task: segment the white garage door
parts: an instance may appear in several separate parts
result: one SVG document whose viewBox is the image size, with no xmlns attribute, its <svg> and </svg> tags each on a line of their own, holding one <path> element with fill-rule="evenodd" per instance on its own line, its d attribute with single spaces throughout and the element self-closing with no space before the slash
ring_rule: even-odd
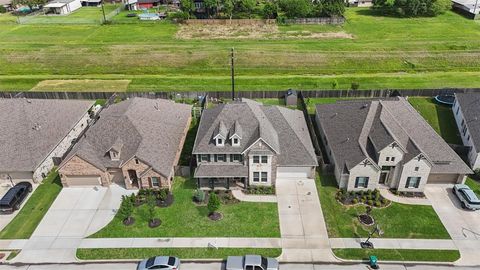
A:
<svg viewBox="0 0 480 270">
<path fill-rule="evenodd" d="M 311 167 L 278 167 L 277 170 L 277 178 L 310 178 L 311 176 Z"/>
<path fill-rule="evenodd" d="M 68 184 L 69 187 L 82 186 L 96 186 L 101 185 L 101 183 L 100 176 L 67 176 L 67 180 Z"/>
</svg>

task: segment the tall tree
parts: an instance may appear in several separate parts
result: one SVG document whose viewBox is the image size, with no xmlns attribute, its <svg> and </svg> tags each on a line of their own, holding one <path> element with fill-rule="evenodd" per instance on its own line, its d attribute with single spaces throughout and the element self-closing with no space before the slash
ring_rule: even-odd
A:
<svg viewBox="0 0 480 270">
<path fill-rule="evenodd" d="M 210 17 L 211 17 L 211 12 L 214 12 L 216 15 L 217 5 L 217 0 L 204 0 L 204 2 L 205 8 L 207 12 L 207 16 Z"/>
<path fill-rule="evenodd" d="M 280 8 L 284 11 L 286 16 L 289 18 L 302 18 L 307 17 L 312 13 L 313 7 L 312 2 L 309 0 L 280 0 L 279 4 Z"/>
<path fill-rule="evenodd" d="M 191 16 L 195 10 L 194 0 L 180 0 L 181 8 L 181 10 L 188 14 L 188 19 L 192 18 L 191 17 Z"/>
<path fill-rule="evenodd" d="M 223 8 L 222 9 L 225 14 L 228 15 L 230 20 L 232 20 L 233 13 L 235 5 L 234 0 L 222 0 L 222 4 Z"/>
</svg>

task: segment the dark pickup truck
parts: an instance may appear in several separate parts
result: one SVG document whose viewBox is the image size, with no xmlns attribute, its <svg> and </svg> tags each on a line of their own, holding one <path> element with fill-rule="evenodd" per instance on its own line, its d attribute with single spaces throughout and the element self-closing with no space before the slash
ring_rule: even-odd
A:
<svg viewBox="0 0 480 270">
<path fill-rule="evenodd" d="M 16 210 L 18 210 L 20 206 L 25 199 L 28 195 L 28 193 L 32 191 L 32 184 L 28 182 L 20 182 L 13 187 L 9 189 L 5 195 L 0 200 L 0 213 L 12 213 Z"/>
</svg>

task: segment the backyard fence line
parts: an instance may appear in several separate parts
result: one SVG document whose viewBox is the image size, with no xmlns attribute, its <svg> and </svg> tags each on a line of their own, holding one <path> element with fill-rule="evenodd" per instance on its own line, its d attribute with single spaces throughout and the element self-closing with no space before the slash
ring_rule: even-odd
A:
<svg viewBox="0 0 480 270">
<path fill-rule="evenodd" d="M 119 5 L 119 7 L 118 7 L 114 10 L 109 13 L 104 17 L 106 17 L 106 21 L 111 21 L 112 18 L 117 15 L 122 11 L 124 10 L 124 6 L 123 5 Z M 105 22 L 102 18 L 103 23 L 105 23 Z"/>
<path fill-rule="evenodd" d="M 302 111 L 304 115 L 310 135 L 315 151 L 317 158 L 317 160 L 320 160 L 320 163 L 323 163 L 322 158 L 322 153 L 321 149 L 315 128 L 312 119 L 309 114 L 307 105 L 306 104 L 301 90 L 298 93 L 299 104 Z"/>
<path fill-rule="evenodd" d="M 287 24 L 328 24 L 335 25 L 344 24 L 346 20 L 345 17 L 341 16 L 335 16 L 331 17 L 326 17 L 306 18 L 286 19 L 283 21 Z"/>
<path fill-rule="evenodd" d="M 373 98 L 386 97 L 398 95 L 405 96 L 424 96 L 424 97 L 457 93 L 465 93 L 480 92 L 480 88 L 445 88 L 443 89 L 382 89 L 360 90 L 302 90 L 303 98 Z M 30 92 L 18 91 L 0 91 L 0 98 L 10 98 L 19 97 L 45 99 L 109 99 L 114 92 L 98 92 L 94 90 L 89 91 L 77 92 L 54 91 L 40 92 L 34 91 Z M 231 91 L 168 91 L 142 92 L 138 91 L 136 92 L 116 92 L 117 96 L 123 99 L 136 97 L 157 98 L 170 99 L 174 100 L 179 99 L 193 99 L 203 97 L 208 94 L 209 98 L 218 99 L 231 99 Z M 236 94 L 238 98 L 260 99 L 265 98 L 284 98 L 287 89 L 279 91 L 268 91 L 264 90 L 258 91 L 253 90 L 249 91 L 237 91 Z"/>
<path fill-rule="evenodd" d="M 185 24 L 196 25 L 264 25 L 275 24 L 277 20 L 273 19 L 231 19 L 233 20 L 227 19 L 189 19 L 184 21 Z"/>
</svg>

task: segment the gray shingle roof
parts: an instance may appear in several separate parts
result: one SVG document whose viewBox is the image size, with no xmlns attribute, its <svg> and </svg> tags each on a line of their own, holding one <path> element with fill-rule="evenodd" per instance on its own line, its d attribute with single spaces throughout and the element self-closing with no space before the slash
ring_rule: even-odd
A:
<svg viewBox="0 0 480 270">
<path fill-rule="evenodd" d="M 386 100 L 347 101 L 330 104 L 322 104 L 316 106 L 317 113 L 324 131 L 335 162 L 339 168 L 345 167 L 349 170 L 367 157 L 376 161 L 376 157 L 372 155 L 372 150 L 368 149 L 369 145 L 375 147 L 373 152 L 377 152 L 387 145 L 395 141 L 408 152 L 404 160 L 404 163 L 420 153 L 424 154 L 434 163 L 430 173 L 453 173 L 464 174 L 472 172 L 461 159 L 404 98 Z"/>
<path fill-rule="evenodd" d="M 204 165 L 200 164 L 195 170 L 195 174 L 194 174 L 196 178 L 209 177 L 248 177 L 248 167 L 241 165 L 210 165 L 212 164 Z"/>
<path fill-rule="evenodd" d="M 193 154 L 210 153 L 241 153 L 249 147 L 256 141 L 261 138 L 278 153 L 278 166 L 312 166 L 317 165 L 316 158 L 304 117 L 302 112 L 298 110 L 293 110 L 277 106 L 265 106 L 257 102 L 244 99 L 243 102 L 238 102 L 227 104 L 222 104 L 210 109 L 204 110 L 200 123 L 193 151 Z M 228 140 L 224 147 L 217 147 L 212 139 L 215 133 L 216 128 L 222 120 L 231 133 L 231 131 L 236 122 L 241 127 L 242 133 L 242 138 L 240 141 L 240 147 L 233 147 Z"/>
<path fill-rule="evenodd" d="M 71 152 L 69 156 L 77 155 L 103 170 L 120 167 L 134 156 L 151 166 L 156 171 L 166 177 L 170 176 L 175 160 L 175 156 L 184 135 L 183 133 L 188 124 L 188 120 L 191 114 L 191 105 L 178 104 L 171 101 L 159 99 L 133 98 L 110 106 L 100 113 L 100 119 L 90 128 Z M 107 153 L 111 148 L 120 149 L 120 161 L 112 161 Z"/>
<path fill-rule="evenodd" d="M 88 110 L 93 105 L 93 101 L 69 100 L 21 99 L 0 99 L 0 136 L 1 153 L 0 158 L 0 171 L 10 171 L 15 172 L 26 171 L 33 172 L 36 168 L 69 132 Z"/>
<path fill-rule="evenodd" d="M 473 144 L 478 151 L 480 148 L 480 94 L 476 93 L 455 93 L 456 101 L 460 104 L 461 110 L 465 120 L 465 124 L 467 125 Z"/>
</svg>

